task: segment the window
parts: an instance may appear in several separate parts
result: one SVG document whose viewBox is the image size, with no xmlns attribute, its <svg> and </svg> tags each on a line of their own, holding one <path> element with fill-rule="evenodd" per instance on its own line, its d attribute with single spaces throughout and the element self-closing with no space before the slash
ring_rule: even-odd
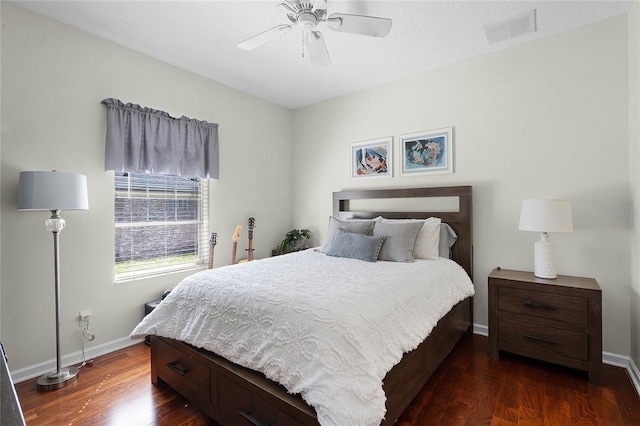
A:
<svg viewBox="0 0 640 426">
<path fill-rule="evenodd" d="M 191 179 L 179 176 L 136 173 L 115 173 L 115 265 L 116 281 L 124 281 L 173 271 L 193 268 L 204 265 L 208 256 L 208 187 L 206 179 Z"/>
</svg>

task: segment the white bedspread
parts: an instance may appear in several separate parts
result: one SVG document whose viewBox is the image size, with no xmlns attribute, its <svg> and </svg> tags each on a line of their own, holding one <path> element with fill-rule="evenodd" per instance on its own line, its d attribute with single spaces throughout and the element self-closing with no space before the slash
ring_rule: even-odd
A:
<svg viewBox="0 0 640 426">
<path fill-rule="evenodd" d="M 280 383 L 291 393 L 299 393 L 308 404 L 315 408 L 320 425 L 379 425 L 385 414 L 385 397 L 381 384 L 388 371 L 399 362 L 404 353 L 413 350 L 426 338 L 436 324 L 455 304 L 474 293 L 473 285 L 463 269 L 448 259 L 420 260 L 413 263 L 369 262 L 328 256 L 312 250 L 199 272 L 183 280 L 162 303 L 133 330 L 130 337 L 137 338 L 151 334 L 177 339 L 220 355 L 235 363 L 263 373 L 270 379 Z"/>
</svg>

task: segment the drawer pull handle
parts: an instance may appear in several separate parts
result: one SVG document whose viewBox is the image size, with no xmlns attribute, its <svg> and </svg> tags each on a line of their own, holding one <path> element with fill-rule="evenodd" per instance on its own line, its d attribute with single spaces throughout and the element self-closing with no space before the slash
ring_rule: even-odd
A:
<svg viewBox="0 0 640 426">
<path fill-rule="evenodd" d="M 239 411 L 238 414 L 254 425 L 257 426 L 269 426 L 269 424 L 267 423 L 262 423 L 258 421 L 258 420 L 251 416 L 249 411 Z"/>
<path fill-rule="evenodd" d="M 523 301 L 522 304 L 529 307 L 534 307 L 548 309 L 553 310 L 557 309 L 557 305 L 550 303 L 546 303 L 536 302 L 527 299 L 527 300 Z"/>
<path fill-rule="evenodd" d="M 186 374 L 189 370 L 185 368 L 186 369 L 182 369 L 177 366 L 178 365 L 178 361 L 173 361 L 175 362 L 171 362 L 167 363 L 167 366 L 172 370 L 178 374 L 182 376 Z"/>
<path fill-rule="evenodd" d="M 536 336 L 534 336 L 526 333 L 521 336 L 523 337 L 532 340 L 541 341 L 545 343 L 551 344 L 555 344 L 557 343 L 556 340 L 548 338 Z"/>
</svg>

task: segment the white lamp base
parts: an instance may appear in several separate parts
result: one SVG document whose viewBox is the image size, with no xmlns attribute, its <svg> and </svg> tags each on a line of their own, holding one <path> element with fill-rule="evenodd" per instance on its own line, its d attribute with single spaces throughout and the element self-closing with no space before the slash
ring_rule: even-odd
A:
<svg viewBox="0 0 640 426">
<path fill-rule="evenodd" d="M 556 270 L 556 263 L 555 244 L 549 240 L 549 235 L 545 232 L 541 234 L 541 239 L 534 244 L 535 266 L 535 271 L 534 273 L 536 277 L 548 279 L 554 279 L 557 277 Z"/>
</svg>

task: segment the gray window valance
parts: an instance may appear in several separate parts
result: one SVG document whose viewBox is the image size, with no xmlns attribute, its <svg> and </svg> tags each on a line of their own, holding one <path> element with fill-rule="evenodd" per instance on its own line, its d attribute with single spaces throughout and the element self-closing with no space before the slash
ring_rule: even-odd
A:
<svg viewBox="0 0 640 426">
<path fill-rule="evenodd" d="M 158 174 L 168 174 L 188 177 L 219 178 L 219 150 L 218 125 L 186 117 L 174 118 L 165 112 L 129 103 L 125 104 L 117 99 L 109 98 L 102 101 L 107 109 L 107 121 L 105 159 L 105 170 L 113 170 L 123 172 L 144 172 Z"/>
</svg>

